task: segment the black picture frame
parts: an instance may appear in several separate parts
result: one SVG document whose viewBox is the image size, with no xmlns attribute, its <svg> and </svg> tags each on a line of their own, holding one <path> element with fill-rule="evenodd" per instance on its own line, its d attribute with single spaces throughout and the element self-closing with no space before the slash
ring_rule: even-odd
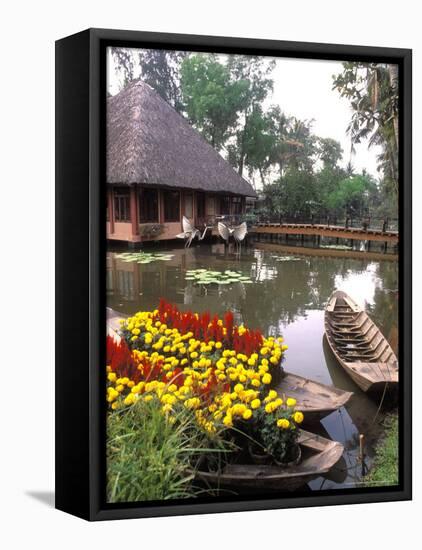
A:
<svg viewBox="0 0 422 550">
<path fill-rule="evenodd" d="M 56 508 L 88 520 L 99 520 L 192 514 L 406 500 L 412 499 L 411 420 L 411 284 L 411 252 L 412 246 L 411 205 L 412 117 L 412 51 L 407 49 L 311 43 L 97 29 L 89 29 L 56 42 Z M 345 60 L 397 63 L 399 67 L 400 150 L 399 154 L 400 180 L 399 212 L 400 220 L 399 265 L 400 414 L 399 419 L 400 445 L 400 484 L 396 487 L 321 491 L 307 496 L 292 496 L 208 502 L 146 503 L 111 505 L 105 503 L 105 406 L 103 398 L 104 387 L 105 289 L 105 48 L 111 45 L 266 55 L 310 59 Z"/>
</svg>

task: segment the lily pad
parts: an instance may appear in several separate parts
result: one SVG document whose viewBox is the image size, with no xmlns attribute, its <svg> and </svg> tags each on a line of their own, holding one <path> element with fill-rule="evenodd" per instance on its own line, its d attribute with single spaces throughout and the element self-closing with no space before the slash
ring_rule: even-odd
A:
<svg viewBox="0 0 422 550">
<path fill-rule="evenodd" d="M 150 263 L 156 261 L 167 261 L 171 260 L 174 256 L 173 254 L 159 253 L 152 253 L 144 252 L 140 251 L 131 253 L 129 252 L 118 254 L 117 253 L 116 257 L 126 263 L 132 262 L 136 262 L 140 264 L 145 264 Z"/>
<path fill-rule="evenodd" d="M 196 284 L 220 284 L 225 285 L 237 283 L 252 283 L 252 280 L 241 272 L 234 271 L 229 269 L 224 271 L 208 270 L 200 268 L 202 269 L 191 270 L 187 270 L 185 278 L 187 280 L 195 280 Z"/>
</svg>

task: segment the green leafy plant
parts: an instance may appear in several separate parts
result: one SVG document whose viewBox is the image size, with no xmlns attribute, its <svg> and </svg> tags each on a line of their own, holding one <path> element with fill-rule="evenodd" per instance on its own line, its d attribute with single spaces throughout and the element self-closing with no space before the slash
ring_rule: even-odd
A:
<svg viewBox="0 0 422 550">
<path fill-rule="evenodd" d="M 171 260 L 174 256 L 174 254 L 158 253 L 149 253 L 140 251 L 131 253 L 129 252 L 116 255 L 116 258 L 120 259 L 124 262 L 128 263 L 130 262 L 134 262 L 142 264 L 146 264 L 151 263 L 157 261 L 167 261 Z"/>
<path fill-rule="evenodd" d="M 107 421 L 107 492 L 108 502 L 127 502 L 195 497 L 204 490 L 194 485 L 195 470 L 205 457 L 214 456 L 217 463 L 220 456 L 232 452 L 233 446 L 222 437 L 219 431 L 210 434 L 200 427 L 195 419 L 193 412 L 181 407 L 177 410 L 170 423 L 167 415 L 162 413 L 162 405 L 157 398 L 148 402 L 140 401 L 132 406 L 109 413 Z"/>
<path fill-rule="evenodd" d="M 198 269 L 194 270 L 187 270 L 185 279 L 189 281 L 193 281 L 197 284 L 207 285 L 210 284 L 227 285 L 225 284 L 240 283 L 251 284 L 253 281 L 247 276 L 240 272 L 231 270 L 219 271 L 214 271 L 203 269 Z"/>
</svg>

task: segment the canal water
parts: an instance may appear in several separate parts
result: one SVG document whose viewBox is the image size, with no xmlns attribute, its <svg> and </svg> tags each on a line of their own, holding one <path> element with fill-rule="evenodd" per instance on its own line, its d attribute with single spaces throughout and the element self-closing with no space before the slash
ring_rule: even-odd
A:
<svg viewBox="0 0 422 550">
<path fill-rule="evenodd" d="M 379 403 L 359 390 L 334 359 L 324 339 L 324 309 L 331 294 L 335 289 L 344 290 L 366 309 L 396 351 L 398 344 L 398 265 L 393 256 L 363 253 L 357 258 L 343 251 L 287 247 L 276 244 L 257 243 L 247 248 L 243 246 L 240 257 L 222 245 L 201 243 L 188 249 L 158 246 L 145 248 L 146 252 L 164 252 L 174 256 L 168 261 L 157 261 L 147 264 L 125 262 L 116 256 L 123 250 L 110 249 L 107 254 L 107 306 L 130 315 L 137 311 L 155 309 L 161 296 L 177 304 L 180 308 L 221 314 L 230 308 L 235 314 L 236 320 L 252 328 L 258 328 L 266 335 L 282 335 L 288 347 L 283 365 L 286 370 L 355 393 L 346 406 L 326 417 L 311 430 L 344 444 L 345 450 L 343 458 L 327 477 L 316 479 L 309 484 L 310 490 L 352 487 L 360 486 L 363 466 L 359 460 L 359 434 L 365 434 L 365 467 L 370 467 L 374 453 L 374 446 L 379 437 L 385 407 L 378 411 Z M 185 279 L 186 271 L 200 268 L 215 271 L 236 270 L 251 278 L 254 284 L 200 285 Z"/>
</svg>

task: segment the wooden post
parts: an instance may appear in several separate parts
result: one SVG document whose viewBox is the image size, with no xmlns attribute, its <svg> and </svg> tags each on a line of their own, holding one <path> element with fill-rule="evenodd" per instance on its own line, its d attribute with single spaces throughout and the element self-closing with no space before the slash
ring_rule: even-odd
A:
<svg viewBox="0 0 422 550">
<path fill-rule="evenodd" d="M 138 208 L 137 189 L 136 185 L 130 188 L 130 211 L 132 227 L 132 235 L 134 236 L 139 234 Z"/>
<path fill-rule="evenodd" d="M 365 455 L 364 446 L 365 442 L 364 440 L 365 438 L 363 434 L 359 434 L 359 460 L 361 464 L 361 472 L 362 476 L 365 475 Z"/>
<path fill-rule="evenodd" d="M 115 221 L 114 216 L 114 191 L 112 187 L 111 186 L 108 192 L 108 204 L 109 218 L 109 222 L 110 234 L 114 234 L 114 225 Z"/>
</svg>

